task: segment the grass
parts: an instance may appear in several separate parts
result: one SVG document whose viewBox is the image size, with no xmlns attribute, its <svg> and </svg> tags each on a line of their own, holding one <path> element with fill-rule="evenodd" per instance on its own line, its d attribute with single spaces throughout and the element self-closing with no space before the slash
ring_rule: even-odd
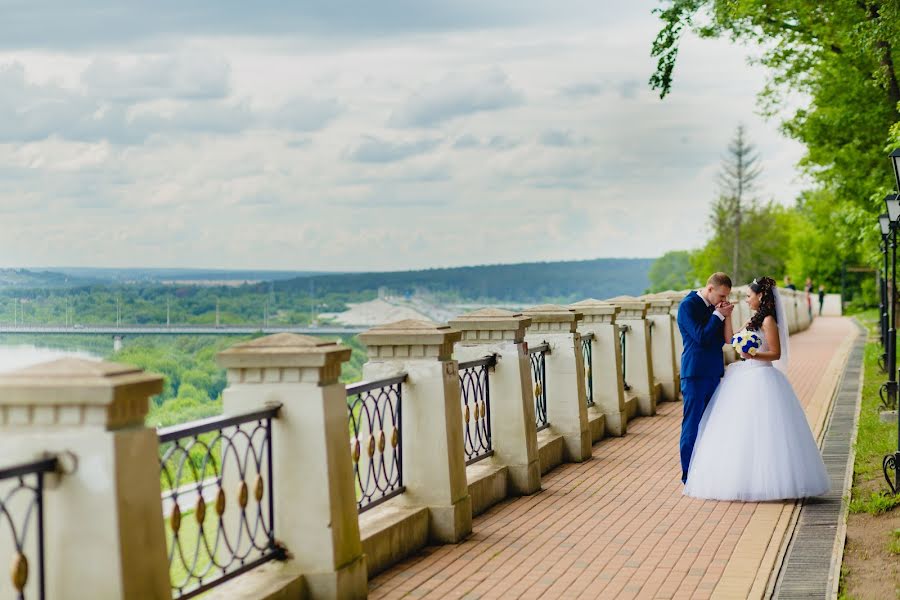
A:
<svg viewBox="0 0 900 600">
<path fill-rule="evenodd" d="M 886 378 L 878 365 L 882 350 L 877 334 L 878 318 L 878 310 L 870 310 L 856 315 L 857 319 L 869 330 L 869 340 L 865 348 L 864 368 L 865 372 L 862 393 L 862 400 L 856 445 L 856 457 L 854 465 L 854 480 L 849 511 L 856 513 L 882 514 L 900 504 L 900 495 L 890 495 L 885 491 L 886 483 L 883 479 L 882 462 L 884 456 L 895 451 L 897 442 L 897 423 L 883 423 L 880 418 L 880 403 L 879 389 Z"/>
<path fill-rule="evenodd" d="M 896 529 L 892 532 L 890 544 L 888 549 L 890 553 L 896 555 L 900 555 L 900 529 Z"/>
</svg>

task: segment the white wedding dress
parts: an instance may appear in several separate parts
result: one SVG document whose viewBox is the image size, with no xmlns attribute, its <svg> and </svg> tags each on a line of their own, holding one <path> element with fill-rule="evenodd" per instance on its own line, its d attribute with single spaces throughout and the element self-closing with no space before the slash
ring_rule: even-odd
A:
<svg viewBox="0 0 900 600">
<path fill-rule="evenodd" d="M 782 329 L 783 319 L 778 319 L 783 351 L 781 364 L 758 360 L 748 360 L 731 364 L 702 416 L 683 494 L 694 497 L 721 500 L 755 501 L 776 500 L 823 495 L 830 490 L 830 480 L 802 407 L 782 368 L 786 369 L 787 349 L 787 335 Z M 768 351 L 768 346 L 763 335 L 762 351 Z M 781 308 L 780 299 L 776 293 L 777 308 Z"/>
</svg>

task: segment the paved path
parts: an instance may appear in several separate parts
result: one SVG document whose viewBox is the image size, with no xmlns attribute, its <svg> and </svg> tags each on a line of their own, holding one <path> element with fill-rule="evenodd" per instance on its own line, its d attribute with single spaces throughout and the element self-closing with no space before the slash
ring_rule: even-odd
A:
<svg viewBox="0 0 900 600">
<path fill-rule="evenodd" d="M 594 447 L 593 460 L 559 467 L 545 476 L 541 493 L 504 502 L 475 520 L 473 535 L 462 544 L 431 547 L 375 578 L 370 584 L 370 598 L 711 598 L 762 597 L 781 550 L 782 541 L 794 518 L 795 503 L 733 503 L 696 500 L 682 496 L 677 448 L 681 418 L 681 403 L 662 403 L 656 416 L 631 422 L 626 437 L 606 439 Z M 808 331 L 792 337 L 790 376 L 815 433 L 820 436 L 834 388 L 857 330 L 848 319 L 821 318 Z"/>
</svg>

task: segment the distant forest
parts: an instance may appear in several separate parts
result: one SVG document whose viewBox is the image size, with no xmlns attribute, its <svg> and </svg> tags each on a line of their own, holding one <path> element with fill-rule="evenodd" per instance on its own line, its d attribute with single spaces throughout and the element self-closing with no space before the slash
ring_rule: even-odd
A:
<svg viewBox="0 0 900 600">
<path fill-rule="evenodd" d="M 641 259 L 602 259 L 589 261 L 502 265 L 385 273 L 305 274 L 288 279 L 233 286 L 160 282 L 185 277 L 194 281 L 250 279 L 264 272 L 206 271 L 206 275 L 194 270 L 85 270 L 64 273 L 10 269 L 0 270 L 0 323 L 72 325 L 113 324 L 118 318 L 121 324 L 165 324 L 168 316 L 172 324 L 238 324 L 303 325 L 312 322 L 318 313 L 345 311 L 348 303 L 375 299 L 382 288 L 397 296 L 426 292 L 434 302 L 473 302 L 512 301 L 519 303 L 570 302 L 590 297 L 605 298 L 623 294 L 641 294 L 649 285 L 648 272 L 653 261 Z M 0 344 L 30 343 L 58 349 L 87 351 L 110 360 L 134 365 L 165 377 L 164 391 L 154 398 L 146 423 L 152 426 L 164 426 L 219 414 L 226 375 L 214 361 L 215 353 L 246 338 L 221 338 L 212 336 L 126 337 L 121 351 L 114 351 L 109 336 L 38 336 L 0 335 Z M 351 360 L 343 365 L 342 380 L 348 382 L 359 380 L 366 353 L 356 337 L 346 337 L 342 341 L 353 349 Z"/>
<path fill-rule="evenodd" d="M 393 272 L 340 274 L 301 277 L 274 282 L 274 290 L 341 294 L 386 288 L 393 293 L 410 295 L 421 289 L 451 300 L 470 300 L 532 302 L 570 302 L 592 297 L 600 299 L 623 295 L 643 294 L 649 285 L 648 274 L 654 259 L 598 259 L 585 261 L 508 264 Z"/>
</svg>

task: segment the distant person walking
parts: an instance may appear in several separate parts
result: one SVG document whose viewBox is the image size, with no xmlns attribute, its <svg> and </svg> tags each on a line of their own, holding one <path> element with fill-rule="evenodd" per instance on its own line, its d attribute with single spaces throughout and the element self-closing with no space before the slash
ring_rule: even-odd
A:
<svg viewBox="0 0 900 600">
<path fill-rule="evenodd" d="M 785 276 L 784 279 L 784 287 L 788 289 L 790 289 L 796 291 L 796 287 L 792 282 L 790 276 Z"/>
<path fill-rule="evenodd" d="M 807 277 L 805 284 L 805 288 L 806 300 L 808 308 L 808 312 L 810 321 L 812 320 L 813 316 L 812 299 L 812 295 L 814 286 L 811 278 Z"/>
<path fill-rule="evenodd" d="M 820 285 L 818 290 L 819 308 L 819 316 L 823 315 L 822 314 L 825 297 L 825 285 Z"/>
</svg>

